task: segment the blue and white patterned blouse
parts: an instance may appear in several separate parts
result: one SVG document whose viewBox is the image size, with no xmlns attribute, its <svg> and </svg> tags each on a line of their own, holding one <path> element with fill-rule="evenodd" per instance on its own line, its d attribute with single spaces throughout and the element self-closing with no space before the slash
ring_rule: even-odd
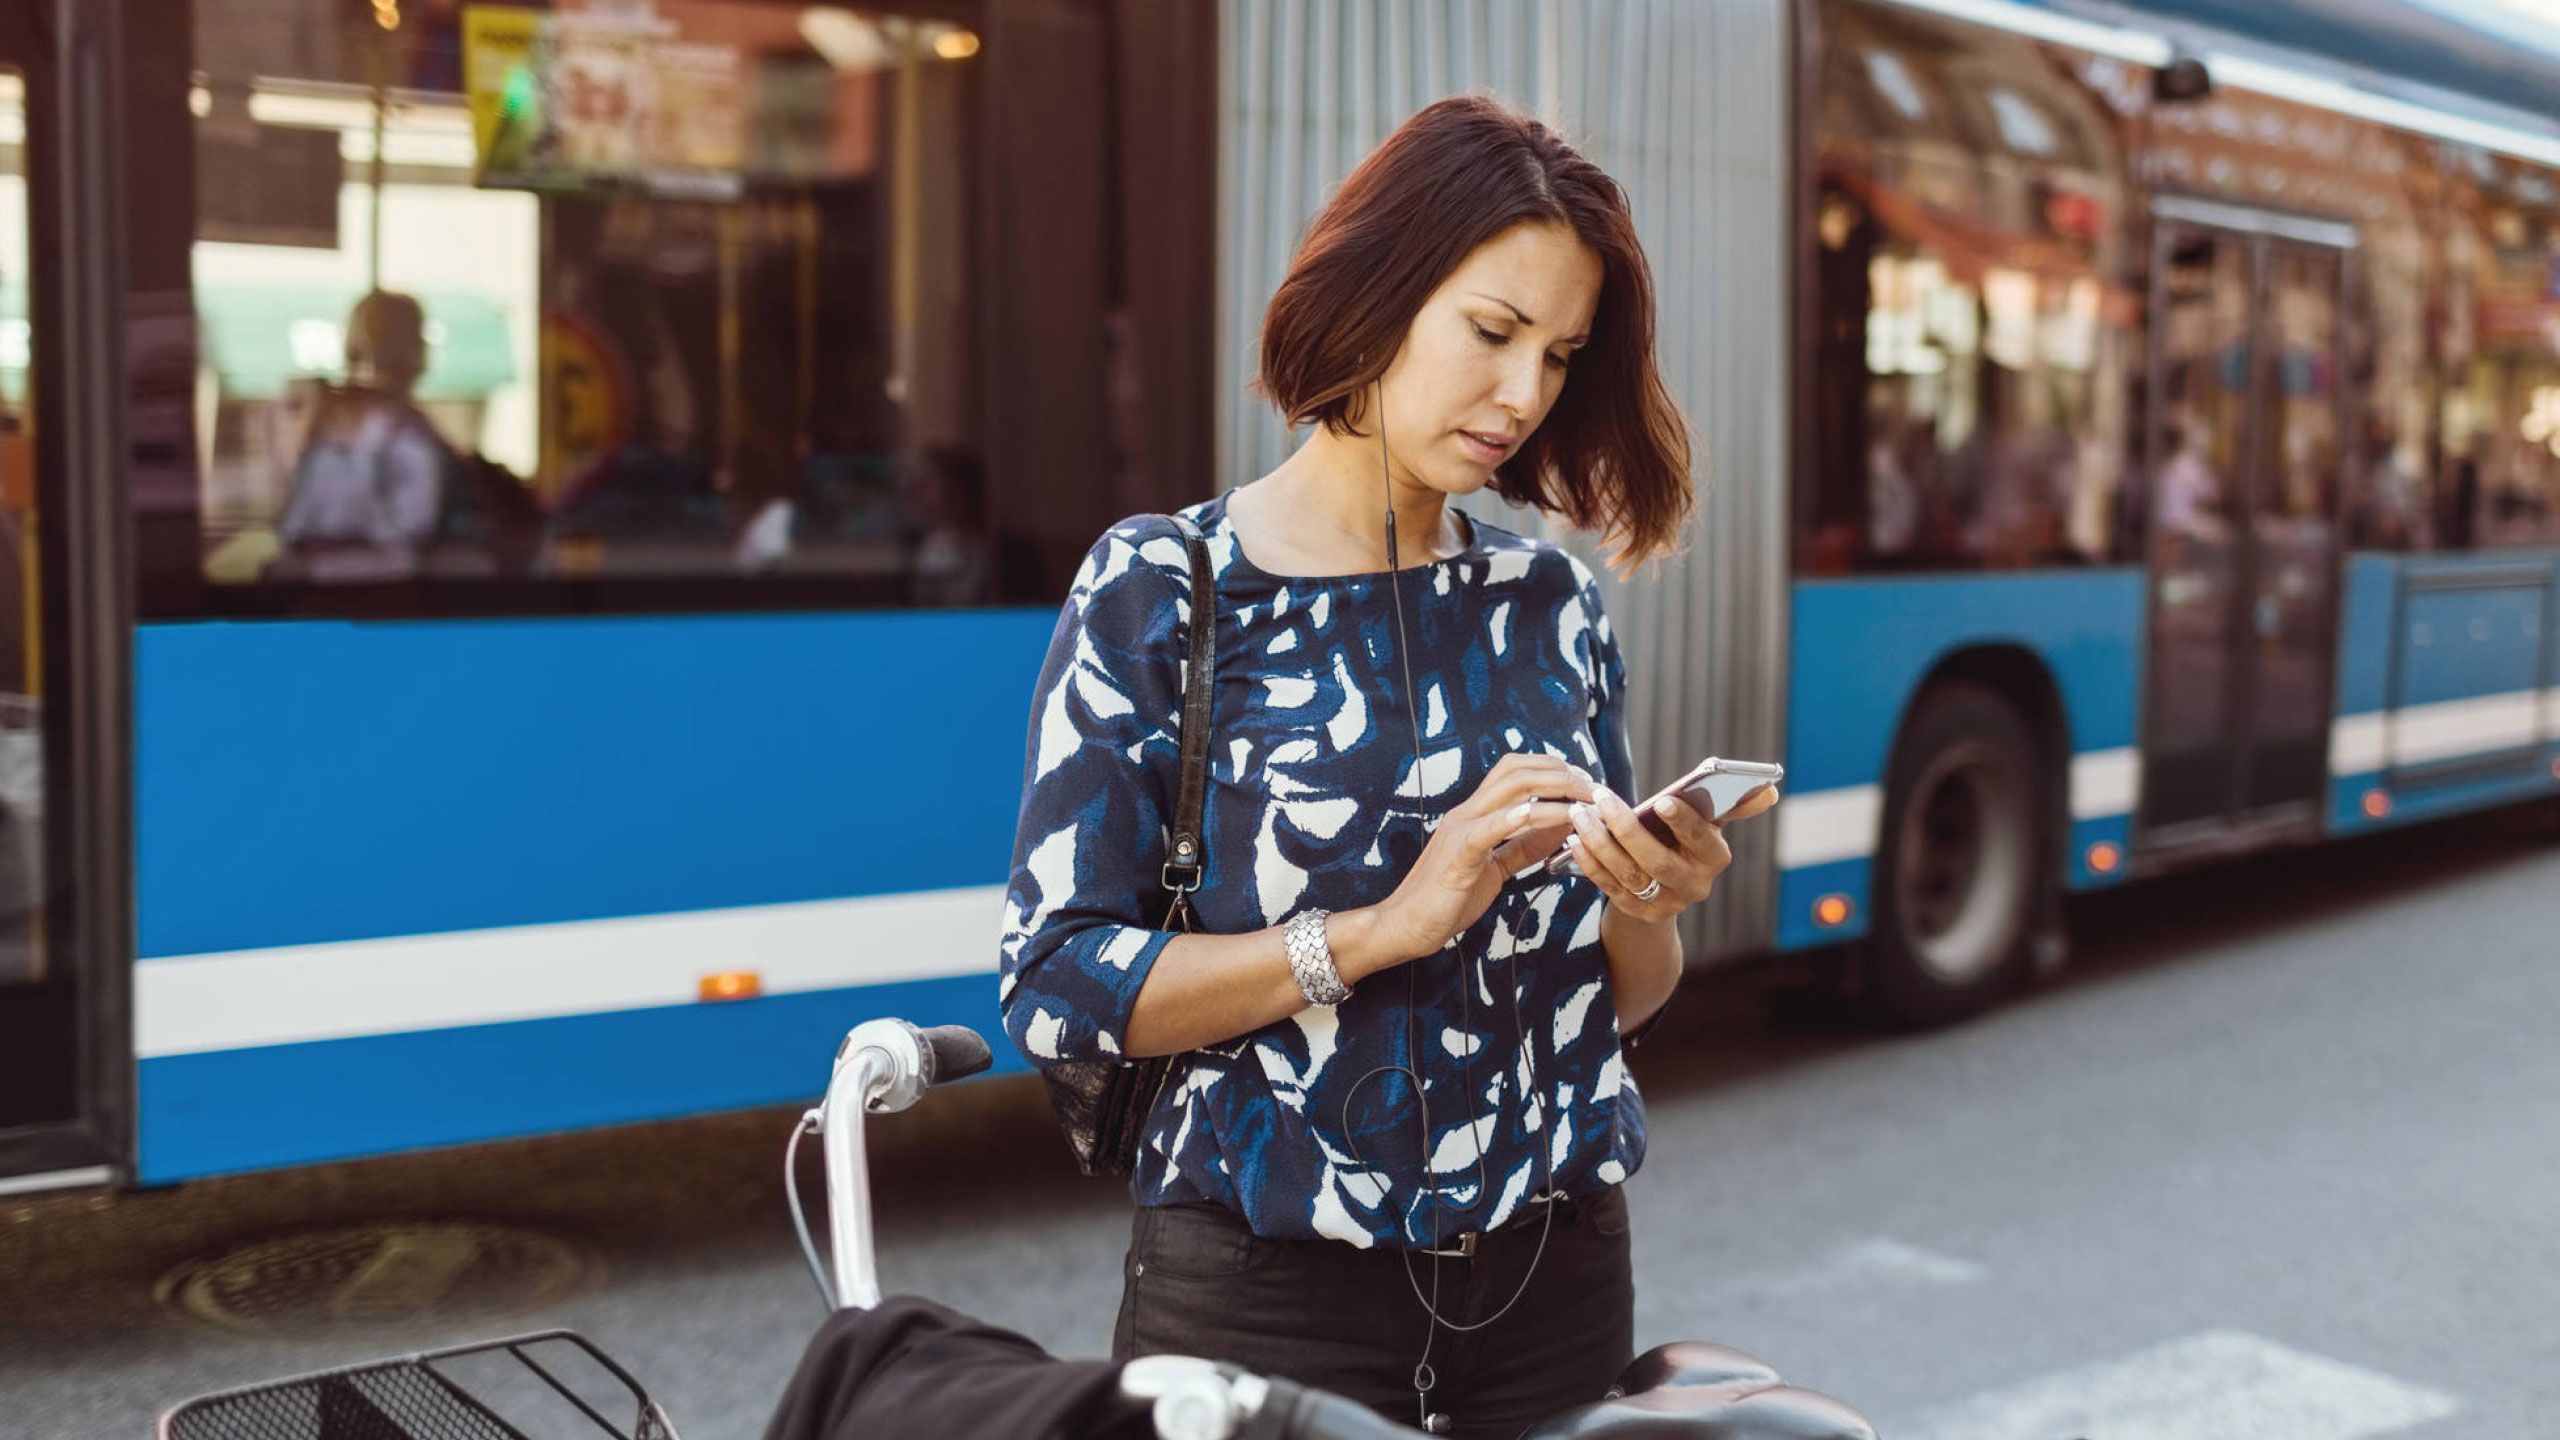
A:
<svg viewBox="0 0 2560 1440">
<path fill-rule="evenodd" d="M 1562 1194 L 1592 1194 L 1628 1178 L 1645 1152 L 1644 1107 L 1625 1069 L 1600 935 L 1605 898 L 1587 879 L 1512 880 L 1481 919 L 1437 954 L 1364 980 L 1339 1007 L 1313 1007 L 1178 1065 L 1150 1114 L 1131 1185 L 1140 1204 L 1218 1201 L 1267 1237 L 1328 1237 L 1358 1245 L 1428 1245 L 1500 1224 L 1549 1183 Z M 1185 510 L 1207 537 L 1217 590 L 1215 691 L 1198 927 L 1209 934 L 1259 931 L 1313 906 L 1344 912 L 1386 899 L 1423 849 L 1428 820 L 1470 796 L 1500 757 L 1517 750 L 1564 756 L 1623 796 L 1633 795 L 1622 661 L 1588 568 L 1555 545 L 1474 520 L 1465 552 L 1400 574 L 1424 751 L 1418 788 L 1388 576 L 1277 578 L 1242 554 L 1220 496 Z M 1160 870 L 1179 776 L 1179 727 L 1190 607 L 1187 550 L 1170 522 L 1148 515 L 1117 524 L 1089 550 L 1061 614 L 1035 694 L 1024 793 L 1001 941 L 1001 1001 L 1010 1038 L 1035 1063 L 1115 1057 L 1139 991 L 1169 940 Z M 1430 1135 L 1407 1075 L 1372 1071 L 1402 1064 L 1422 1074 Z"/>
</svg>

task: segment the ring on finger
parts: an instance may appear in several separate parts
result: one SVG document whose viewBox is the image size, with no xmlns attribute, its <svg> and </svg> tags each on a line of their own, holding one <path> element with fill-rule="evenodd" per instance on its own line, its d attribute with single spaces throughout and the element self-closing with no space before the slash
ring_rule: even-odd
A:
<svg viewBox="0 0 2560 1440">
<path fill-rule="evenodd" d="M 1662 882 L 1658 879 L 1654 879 L 1641 889 L 1633 892 L 1633 898 L 1639 901 L 1651 901 L 1659 897 L 1662 891 Z"/>
</svg>

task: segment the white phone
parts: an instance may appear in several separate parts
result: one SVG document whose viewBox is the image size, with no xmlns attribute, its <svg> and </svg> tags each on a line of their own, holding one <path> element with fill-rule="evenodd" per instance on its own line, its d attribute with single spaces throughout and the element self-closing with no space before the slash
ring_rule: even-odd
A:
<svg viewBox="0 0 2560 1440">
<path fill-rule="evenodd" d="M 1724 824 L 1736 809 L 1765 790 L 1775 792 L 1784 780 L 1784 767 L 1776 763 L 1730 760 L 1711 756 L 1649 798 L 1639 810 L 1639 818 L 1656 837 L 1671 845 L 1677 841 L 1667 822 L 1652 810 L 1653 803 L 1664 796 L 1674 796 L 1702 818 Z M 1549 877 L 1564 875 L 1582 876 L 1577 846 L 1560 848 L 1544 862 L 1541 873 Z"/>
</svg>

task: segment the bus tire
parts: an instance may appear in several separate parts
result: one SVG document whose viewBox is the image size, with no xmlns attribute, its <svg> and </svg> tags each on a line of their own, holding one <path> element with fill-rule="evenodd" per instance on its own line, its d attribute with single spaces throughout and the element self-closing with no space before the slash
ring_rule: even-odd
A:
<svg viewBox="0 0 2560 1440">
<path fill-rule="evenodd" d="M 2035 932 L 2052 884 L 2042 746 L 2017 709 L 1997 692 L 1978 683 L 1959 681 L 1932 687 L 1918 702 L 1893 751 L 1874 878 L 1873 927 L 1865 948 L 1862 993 L 1875 1019 L 1902 1029 L 1944 1024 L 1979 1013 L 2007 996 L 2026 975 Z"/>
</svg>

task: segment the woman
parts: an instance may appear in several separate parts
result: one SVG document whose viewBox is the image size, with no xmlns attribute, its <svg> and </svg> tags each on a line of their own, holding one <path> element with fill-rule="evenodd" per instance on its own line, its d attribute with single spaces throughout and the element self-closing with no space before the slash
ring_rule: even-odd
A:
<svg viewBox="0 0 2560 1440">
<path fill-rule="evenodd" d="M 1590 572 L 1565 551 L 1452 511 L 1447 500 L 1486 489 L 1604 531 L 1622 569 L 1670 551 L 1692 503 L 1686 428 L 1655 372 L 1650 277 L 1619 188 L 1546 127 L 1491 101 L 1469 97 L 1422 110 L 1367 159 L 1317 218 L 1265 318 L 1258 388 L 1309 438 L 1271 474 L 1184 511 L 1208 537 L 1216 581 L 1215 690 L 1199 934 L 1157 932 L 1164 834 L 1176 790 L 1189 583 L 1183 543 L 1161 517 L 1124 521 L 1092 547 L 1062 615 L 1038 689 L 1001 957 L 1007 1030 L 1035 1063 L 1183 1054 L 1152 1109 L 1131 1183 L 1138 1205 L 1114 1352 L 1203 1354 L 1345 1393 L 1405 1421 L 1436 1412 L 1463 1434 L 1500 1435 L 1602 1392 L 1633 1353 L 1625 1182 L 1642 1161 L 1645 1123 L 1620 1044 L 1665 1003 L 1682 969 L 1674 918 L 1707 895 L 1730 856 L 1716 828 L 1675 805 L 1665 845 L 1633 813 L 1623 667 Z M 1562 843 L 1575 847 L 1588 878 L 1509 878 Z M 1390 570 L 1385 512 L 1391 498 L 1400 573 Z"/>
</svg>

